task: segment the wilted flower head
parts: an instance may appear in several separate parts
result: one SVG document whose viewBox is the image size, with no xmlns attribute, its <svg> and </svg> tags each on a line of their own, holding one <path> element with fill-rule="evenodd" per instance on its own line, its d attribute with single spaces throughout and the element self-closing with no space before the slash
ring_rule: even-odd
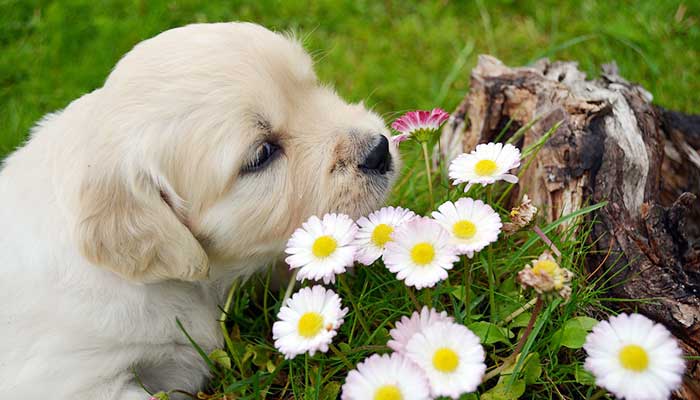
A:
<svg viewBox="0 0 700 400">
<path fill-rule="evenodd" d="M 532 203 L 527 194 L 523 195 L 522 203 L 518 206 L 513 208 L 510 213 L 511 221 L 504 223 L 502 229 L 505 234 L 510 235 L 529 225 L 532 221 L 537 213 L 538 209 Z"/>
<path fill-rule="evenodd" d="M 435 108 L 431 111 L 423 110 L 412 111 L 405 114 L 392 123 L 392 128 L 401 133 L 391 138 L 396 144 L 413 138 L 419 142 L 427 142 L 438 130 L 443 123 L 449 118 L 449 114 L 440 108 Z"/>
<path fill-rule="evenodd" d="M 574 274 L 567 269 L 561 268 L 549 252 L 545 251 L 541 256 L 530 265 L 526 265 L 518 274 L 517 279 L 523 288 L 532 287 L 538 294 L 544 294 L 556 291 L 558 295 L 565 299 L 569 298 L 571 291 L 569 284 Z"/>
</svg>

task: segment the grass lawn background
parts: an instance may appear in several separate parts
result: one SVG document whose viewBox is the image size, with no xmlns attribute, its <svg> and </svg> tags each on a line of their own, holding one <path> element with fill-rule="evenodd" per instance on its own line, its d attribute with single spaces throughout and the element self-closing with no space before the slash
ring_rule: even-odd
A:
<svg viewBox="0 0 700 400">
<path fill-rule="evenodd" d="M 248 1 L 212 2 L 147 0 L 134 2 L 74 0 L 58 2 L 0 0 L 0 160 L 22 142 L 31 126 L 45 113 L 61 109 L 74 99 L 100 86 L 117 60 L 135 44 L 166 29 L 190 23 L 240 20 L 257 22 L 276 30 L 298 32 L 317 61 L 317 72 L 322 80 L 333 84 L 344 98 L 354 102 L 363 100 L 390 121 L 406 110 L 441 106 L 450 112 L 464 96 L 469 84 L 469 73 L 480 53 L 491 53 L 510 65 L 524 65 L 542 57 L 575 60 L 593 77 L 601 64 L 615 59 L 624 78 L 640 83 L 654 95 L 656 104 L 689 113 L 699 113 L 700 69 L 700 2 L 656 1 L 576 1 L 568 2 L 540 1 L 412 2 L 390 1 Z M 415 309 L 416 296 L 382 267 L 356 268 L 344 285 L 334 287 L 350 310 L 336 341 L 339 351 L 284 362 L 272 347 L 269 335 L 282 294 L 268 287 L 270 274 L 261 274 L 234 294 L 227 319 L 233 342 L 227 353 L 235 361 L 232 368 L 218 368 L 209 391 L 218 400 L 223 392 L 247 398 L 277 397 L 313 399 L 335 398 L 349 368 L 374 352 L 383 352 L 392 323 Z M 542 226 L 563 254 L 559 261 L 576 273 L 571 300 L 567 304 L 548 303 L 534 328 L 538 333 L 523 350 L 522 375 L 514 374 L 482 385 L 480 399 L 551 398 L 585 398 L 594 394 L 594 384 L 581 367 L 583 338 L 597 318 L 605 318 L 612 300 L 604 292 L 611 276 L 587 277 L 582 261 L 591 245 L 586 236 L 591 224 L 578 222 L 563 230 L 555 229 L 557 223 Z M 518 289 L 513 274 L 546 248 L 531 231 L 498 241 L 451 271 L 449 279 L 431 290 L 417 293 L 421 303 L 447 310 L 456 320 L 479 332 L 492 368 L 510 354 L 530 315 L 526 312 L 513 319 L 508 318 L 533 296 Z M 411 180 L 404 179 L 395 191 L 391 201 L 424 214 L 427 210 L 426 185 L 413 147 L 402 146 Z M 442 184 L 436 191 L 439 202 L 462 195 Z M 475 197 L 494 198 L 505 185 L 494 185 L 494 190 L 473 189 Z M 491 203 L 502 216 L 508 215 L 502 204 Z"/>
<path fill-rule="evenodd" d="M 700 3 L 688 1 L 505 1 L 441 1 L 431 2 L 375 1 L 241 1 L 219 2 L 150 0 L 136 1 L 72 0 L 66 1 L 0 0 L 0 159 L 23 141 L 30 127 L 44 114 L 64 107 L 73 99 L 100 86 L 117 60 L 135 44 L 164 30 L 189 23 L 240 20 L 257 22 L 275 30 L 293 30 L 304 36 L 307 49 L 316 55 L 318 73 L 322 80 L 333 83 L 341 95 L 351 101 L 364 100 L 388 118 L 398 111 L 440 105 L 449 111 L 455 107 L 468 87 L 470 71 L 479 53 L 491 53 L 511 65 L 523 65 L 542 57 L 577 60 L 587 72 L 596 74 L 600 63 L 616 60 L 624 77 L 642 84 L 653 93 L 657 104 L 687 112 L 700 113 L 697 94 L 700 89 Z"/>
</svg>

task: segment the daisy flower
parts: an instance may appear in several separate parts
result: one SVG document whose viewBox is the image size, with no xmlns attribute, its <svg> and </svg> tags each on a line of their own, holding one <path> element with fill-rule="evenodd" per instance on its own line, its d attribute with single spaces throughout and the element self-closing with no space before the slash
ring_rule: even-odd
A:
<svg viewBox="0 0 700 400">
<path fill-rule="evenodd" d="M 451 233 L 451 241 L 456 246 L 458 254 L 466 254 L 469 258 L 489 244 L 497 240 L 502 224 L 499 216 L 491 207 L 480 200 L 474 200 L 470 198 L 461 198 L 455 202 L 448 201 L 438 207 L 438 211 L 432 213 L 433 218 L 441 224 L 445 229 Z"/>
<path fill-rule="evenodd" d="M 556 291 L 563 299 L 568 299 L 571 293 L 571 289 L 569 283 L 573 277 L 573 273 L 569 269 L 561 268 L 549 251 L 544 251 L 537 260 L 534 261 L 531 267 L 529 263 L 519 272 L 516 279 L 522 285 L 523 289 L 530 287 L 534 288 L 537 293 L 542 294 Z"/>
<path fill-rule="evenodd" d="M 341 400 L 364 400 L 368 399 L 381 400 L 429 400 L 429 387 L 425 375 L 411 362 L 399 354 L 394 353 L 390 355 L 372 355 L 357 365 L 356 369 L 349 372 L 345 383 L 342 388 Z"/>
<path fill-rule="evenodd" d="M 442 228 L 436 221 L 423 217 L 416 217 L 397 228 L 392 236 L 393 240 L 386 244 L 384 259 L 386 267 L 392 272 L 397 273 L 398 280 L 405 280 L 405 284 L 419 289 L 433 286 L 439 281 L 447 278 L 447 272 L 459 258 L 456 254 L 456 249 L 451 245 L 449 233 Z"/>
<path fill-rule="evenodd" d="M 297 279 L 301 281 L 307 279 L 318 281 L 322 280 L 326 284 L 335 282 L 335 275 L 345 272 L 347 266 L 353 266 L 356 248 L 352 243 L 357 231 L 357 226 L 346 214 L 326 214 L 321 221 L 318 217 L 313 216 L 294 232 L 287 244 L 285 252 L 290 255 L 285 259 L 291 269 L 299 268 Z"/>
<path fill-rule="evenodd" d="M 391 337 L 387 344 L 390 348 L 398 353 L 404 353 L 406 345 L 415 334 L 421 332 L 427 327 L 439 322 L 453 322 L 453 318 L 449 316 L 444 312 L 438 313 L 435 309 L 424 306 L 420 312 L 415 311 L 410 318 L 404 316 L 396 323 L 396 327 L 389 332 Z"/>
<path fill-rule="evenodd" d="M 355 239 L 354 245 L 358 248 L 356 255 L 356 260 L 368 266 L 382 256 L 386 244 L 391 240 L 391 236 L 394 230 L 405 222 L 415 217 L 415 213 L 409 210 L 399 207 L 385 207 L 372 213 L 367 217 L 361 217 L 357 222 L 359 229 Z"/>
<path fill-rule="evenodd" d="M 463 394 L 475 391 L 480 384 L 486 368 L 484 351 L 477 336 L 464 326 L 459 324 L 447 322 L 437 322 L 427 327 L 413 336 L 406 346 L 406 356 L 423 370 L 427 375 L 433 397 L 446 396 L 456 399 Z"/>
<path fill-rule="evenodd" d="M 423 110 L 412 111 L 405 114 L 392 123 L 392 128 L 401 133 L 391 138 L 396 144 L 413 138 L 420 142 L 427 142 L 431 137 L 449 117 L 449 114 L 440 108 L 435 108 L 431 111 Z"/>
<path fill-rule="evenodd" d="M 275 347 L 289 360 L 297 355 L 307 352 L 313 356 L 316 351 L 326 352 L 328 347 L 336 333 L 336 329 L 340 327 L 347 312 L 348 308 L 341 308 L 341 301 L 338 295 L 331 290 L 318 285 L 316 286 L 303 288 L 293 295 L 280 310 L 277 316 L 278 320 L 273 325 L 273 336 Z"/>
<path fill-rule="evenodd" d="M 529 225 L 537 214 L 538 210 L 532 203 L 527 194 L 525 194 L 520 205 L 511 209 L 510 216 L 511 221 L 504 223 L 503 228 L 504 234 L 511 235 Z"/>
<path fill-rule="evenodd" d="M 584 347 L 588 355 L 584 367 L 595 376 L 596 383 L 621 399 L 632 400 L 645 400 L 666 399 L 670 397 L 672 392 L 680 386 L 685 367 L 681 350 L 670 332 L 662 324 L 657 324 L 640 314 L 620 314 L 597 324 L 587 337 Z"/>
<path fill-rule="evenodd" d="M 454 186 L 466 182 L 465 192 L 474 184 L 480 183 L 484 186 L 495 182 L 499 180 L 503 180 L 510 183 L 518 183 L 518 177 L 508 173 L 511 169 L 516 168 L 520 165 L 520 153 L 519 149 L 510 144 L 494 143 L 487 144 L 479 144 L 470 154 L 462 154 L 452 161 L 449 167 L 449 177 L 454 180 Z"/>
</svg>

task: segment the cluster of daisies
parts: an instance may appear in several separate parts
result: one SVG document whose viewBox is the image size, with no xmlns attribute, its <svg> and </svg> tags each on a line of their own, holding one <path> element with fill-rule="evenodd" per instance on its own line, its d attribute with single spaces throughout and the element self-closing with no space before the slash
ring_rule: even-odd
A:
<svg viewBox="0 0 700 400">
<path fill-rule="evenodd" d="M 313 216 L 294 232 L 287 244 L 287 262 L 297 280 L 330 284 L 357 262 L 368 266 L 381 258 L 385 267 L 408 286 L 420 289 L 433 286 L 448 277 L 448 272 L 462 256 L 470 258 L 498 239 L 503 229 L 507 235 L 529 224 L 537 210 L 527 198 L 510 213 L 511 221 L 504 224 L 496 211 L 481 200 L 465 197 L 443 203 L 428 217 L 416 215 L 413 211 L 399 207 L 385 207 L 355 221 L 343 214 L 327 214 L 321 218 Z M 455 398 L 478 389 L 486 369 L 485 354 L 477 336 L 445 313 L 424 307 L 421 311 L 397 321 L 390 332 L 391 340 L 386 344 L 394 353 L 370 356 L 349 373 L 342 389 L 342 399 L 428 399 L 443 396 Z M 620 398 L 631 399 L 667 398 L 680 383 L 684 365 L 680 349 L 667 329 L 638 314 L 624 315 L 597 324 L 587 339 L 585 349 L 589 355 L 584 366 L 596 377 L 596 382 Z M 335 292 L 319 284 L 301 289 L 285 300 L 272 329 L 275 346 L 288 359 L 306 353 L 327 352 L 348 310 Z M 478 145 L 471 153 L 459 155 L 449 166 L 449 175 L 455 185 L 465 184 L 465 193 L 474 184 L 488 185 L 500 180 L 514 184 L 519 179 L 510 172 L 520 165 L 520 150 L 509 144 L 489 143 Z M 552 292 L 566 299 L 571 291 L 568 284 L 574 274 L 560 266 L 552 255 L 546 252 L 519 273 L 517 279 L 525 287 L 533 287 L 539 295 Z M 413 139 L 424 143 L 449 117 L 443 110 L 410 112 L 393 124 L 400 133 L 395 139 L 396 143 Z"/>
</svg>

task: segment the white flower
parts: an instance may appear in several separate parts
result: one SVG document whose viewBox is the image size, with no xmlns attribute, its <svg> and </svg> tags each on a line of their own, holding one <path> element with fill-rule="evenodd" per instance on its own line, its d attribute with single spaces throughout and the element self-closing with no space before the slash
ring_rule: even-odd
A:
<svg viewBox="0 0 700 400">
<path fill-rule="evenodd" d="M 434 309 L 424 306 L 419 313 L 415 311 L 410 318 L 404 316 L 396 323 L 396 327 L 390 331 L 391 338 L 387 344 L 391 349 L 399 353 L 403 353 L 406 345 L 415 334 L 420 332 L 427 327 L 438 322 L 453 322 L 453 318 L 449 316 L 444 311 L 439 313 Z"/>
<path fill-rule="evenodd" d="M 335 275 L 345 272 L 346 267 L 353 265 L 356 249 L 352 243 L 357 231 L 357 226 L 347 215 L 339 214 L 326 214 L 321 221 L 318 217 L 313 216 L 298 229 L 293 234 L 287 244 L 286 254 L 290 254 L 285 261 L 289 264 L 291 269 L 300 268 L 297 276 L 298 280 L 308 279 L 317 281 L 322 280 L 326 284 L 335 282 Z"/>
<path fill-rule="evenodd" d="M 454 180 L 454 184 L 466 183 L 465 192 L 474 184 L 480 183 L 485 186 L 499 180 L 503 180 L 512 183 L 518 183 L 518 177 L 507 172 L 520 165 L 520 153 L 519 149 L 510 144 L 494 143 L 480 144 L 469 154 L 462 154 L 452 161 L 449 167 L 449 177 Z"/>
<path fill-rule="evenodd" d="M 316 351 L 326 352 L 328 347 L 336 333 L 336 329 L 340 327 L 347 312 L 348 308 L 341 308 L 341 301 L 338 295 L 331 290 L 318 285 L 316 286 L 303 288 L 293 295 L 281 309 L 277 315 L 278 319 L 273 326 L 273 336 L 275 347 L 289 359 L 308 351 L 310 355 L 314 355 Z"/>
<path fill-rule="evenodd" d="M 394 353 L 390 355 L 372 355 L 357 365 L 356 369 L 349 372 L 345 383 L 342 388 L 341 400 L 429 400 L 429 387 L 425 375 L 412 363 L 399 354 Z"/>
<path fill-rule="evenodd" d="M 459 254 L 465 254 L 471 258 L 475 252 L 479 251 L 489 244 L 497 240 L 502 224 L 499 216 L 491 207 L 480 200 L 474 200 L 470 198 L 461 198 L 455 203 L 448 201 L 441 205 L 432 215 L 443 227 L 451 233 L 451 239 Z"/>
<path fill-rule="evenodd" d="M 369 265 L 382 256 L 385 246 L 391 239 L 391 235 L 396 228 L 405 222 L 415 217 L 415 212 L 399 207 L 385 207 L 372 213 L 367 217 L 361 217 L 357 222 L 359 229 L 354 243 L 358 248 L 356 255 L 356 260 L 363 264 Z"/>
<path fill-rule="evenodd" d="M 450 244 L 450 235 L 434 220 L 422 217 L 416 217 L 397 228 L 392 236 L 393 240 L 386 245 L 384 256 L 385 265 L 390 271 L 396 273 L 399 280 L 405 280 L 405 284 L 420 289 L 424 287 L 432 287 L 439 281 L 447 278 L 447 272 L 459 258 L 456 254 L 456 249 Z"/>
<path fill-rule="evenodd" d="M 459 324 L 447 322 L 437 322 L 425 328 L 411 338 L 406 347 L 406 356 L 420 367 L 427 375 L 431 388 L 432 397 L 445 396 L 456 398 L 463 394 L 475 391 L 480 384 L 486 368 L 484 351 L 477 336 L 464 326 Z"/>
<path fill-rule="evenodd" d="M 596 383 L 621 399 L 632 400 L 652 400 L 669 398 L 672 391 L 680 386 L 685 367 L 681 350 L 670 332 L 662 324 L 657 324 L 640 314 L 620 314 L 597 324 L 587 337 L 584 347 L 588 355 L 584 367 L 595 376 Z"/>
</svg>

